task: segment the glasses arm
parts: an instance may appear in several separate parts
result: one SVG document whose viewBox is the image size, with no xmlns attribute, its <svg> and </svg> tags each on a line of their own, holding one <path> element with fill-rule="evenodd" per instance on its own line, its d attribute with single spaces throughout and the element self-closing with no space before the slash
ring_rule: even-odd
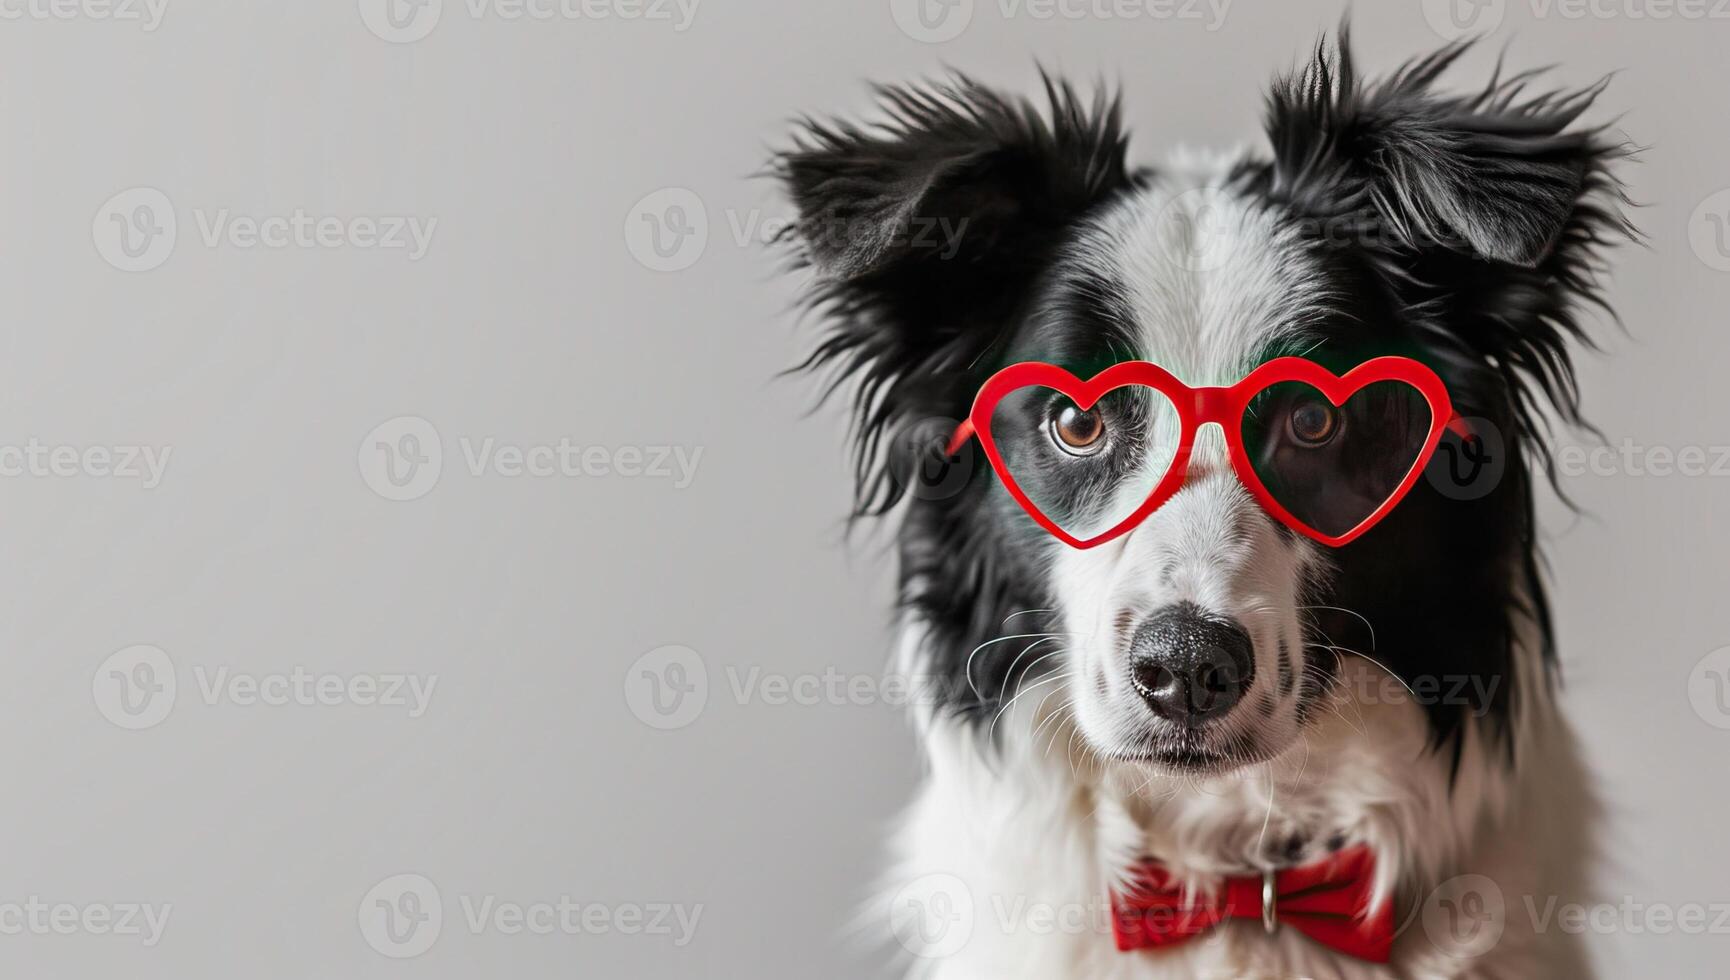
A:
<svg viewBox="0 0 1730 980">
<path fill-rule="evenodd" d="M 1471 439 L 1475 434 L 1473 427 L 1461 416 L 1456 412 L 1451 415 L 1447 428 L 1463 441 Z"/>
<path fill-rule="evenodd" d="M 958 425 L 945 450 L 945 456 L 952 457 L 958 454 L 963 446 L 975 435 L 975 430 L 971 419 L 965 419 Z"/>
</svg>

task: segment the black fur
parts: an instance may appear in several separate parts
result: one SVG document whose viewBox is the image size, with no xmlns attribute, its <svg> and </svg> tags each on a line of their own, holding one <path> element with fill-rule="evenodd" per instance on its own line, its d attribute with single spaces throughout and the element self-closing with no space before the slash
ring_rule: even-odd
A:
<svg viewBox="0 0 1730 980">
<path fill-rule="evenodd" d="M 1470 712 L 1504 723 L 1515 706 L 1514 647 L 1519 615 L 1534 618 L 1545 664 L 1554 666 L 1553 636 L 1534 537 L 1532 464 L 1551 468 L 1544 411 L 1553 408 L 1570 424 L 1582 421 L 1569 344 L 1584 339 L 1579 309 L 1599 305 L 1598 248 L 1633 231 L 1619 212 L 1626 199 L 1610 167 L 1629 151 L 1601 129 L 1569 129 L 1604 88 L 1526 95 L 1532 73 L 1496 78 L 1473 96 L 1444 96 L 1431 90 L 1437 76 L 1469 48 L 1460 42 L 1418 59 L 1377 84 L 1360 83 L 1343 31 L 1336 57 L 1320 49 L 1308 69 L 1277 84 L 1268 104 L 1268 130 L 1276 154 L 1263 179 L 1268 194 L 1302 214 L 1353 219 L 1366 232 L 1337 260 L 1375 283 L 1377 304 L 1361 313 L 1399 326 L 1399 337 L 1383 336 L 1378 354 L 1408 343 L 1444 377 L 1460 414 L 1485 419 L 1501 434 L 1508 456 L 1503 482 L 1481 500 L 1451 500 L 1422 482 L 1386 523 L 1339 554 L 1343 574 L 1327 604 L 1358 610 L 1374 623 L 1380 657 L 1409 682 L 1465 677 L 1495 691 L 1488 704 L 1442 697 L 1429 708 L 1436 739 L 1448 739 Z M 1354 638 L 1346 647 L 1369 642 L 1363 626 L 1335 613 L 1328 626 Z"/>
<path fill-rule="evenodd" d="M 991 351 L 1008 341 L 1006 326 L 1024 319 L 1036 283 L 1074 223 L 1132 185 L 1116 100 L 1083 101 L 1071 86 L 1047 78 L 1044 107 L 1002 95 L 963 77 L 945 85 L 878 89 L 888 121 L 878 128 L 809 121 L 774 167 L 800 212 L 794 232 L 802 262 L 815 268 L 817 280 L 809 299 L 830 329 L 801 368 L 831 370 L 829 390 L 853 383 L 858 516 L 881 514 L 897 504 L 910 489 L 884 450 L 896 431 L 920 426 L 924 452 L 940 452 L 949 428 L 966 415 L 975 389 L 999 364 Z M 971 445 L 962 451 L 974 477 L 955 497 L 912 502 L 899 533 L 900 606 L 931 626 L 927 670 L 943 694 L 945 710 L 981 717 L 1014 685 L 1008 674 L 1024 645 L 998 644 L 971 658 L 975 646 L 1008 633 L 1046 630 L 1039 614 L 1005 622 L 1013 613 L 1049 606 L 1032 565 L 1031 531 L 1015 523 L 1021 541 L 1006 540 L 1000 515 L 991 507 L 983 457 Z M 935 249 L 883 247 L 919 220 L 966 222 L 961 249 L 947 259 Z M 862 223 L 856 245 L 843 239 Z"/>
</svg>

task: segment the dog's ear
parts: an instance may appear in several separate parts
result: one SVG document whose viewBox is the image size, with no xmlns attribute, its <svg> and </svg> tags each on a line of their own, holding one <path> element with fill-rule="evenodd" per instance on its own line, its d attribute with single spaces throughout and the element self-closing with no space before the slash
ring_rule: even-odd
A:
<svg viewBox="0 0 1730 980">
<path fill-rule="evenodd" d="M 1334 57 L 1322 48 L 1307 68 L 1278 82 L 1269 100 L 1267 129 L 1275 151 L 1274 189 L 1332 217 L 1359 207 L 1372 215 L 1379 247 L 1444 247 L 1485 260 L 1529 268 L 1540 265 L 1555 249 L 1607 151 L 1598 129 L 1568 130 L 1604 87 L 1521 98 L 1532 73 L 1491 83 L 1476 94 L 1458 97 L 1434 93 L 1430 85 L 1471 46 L 1454 43 L 1371 85 L 1359 83 L 1343 28 Z"/>
<path fill-rule="evenodd" d="M 855 414 L 862 511 L 879 509 L 899 494 L 872 473 L 878 445 L 898 420 L 963 416 L 981 378 L 982 354 L 1006 331 L 1063 237 L 1084 214 L 1129 184 L 1118 104 L 1103 91 L 1086 101 L 1069 86 L 1046 78 L 1044 106 L 1002 94 L 960 76 L 943 84 L 878 89 L 884 118 L 876 124 L 806 121 L 795 134 L 791 150 L 778 154 L 772 168 L 799 213 L 789 232 L 802 263 L 816 272 L 810 302 L 828 322 L 827 331 L 804 367 L 833 369 L 835 382 L 858 381 Z"/>
<path fill-rule="evenodd" d="M 1604 89 L 1603 83 L 1575 91 L 1528 93 L 1535 72 L 1495 78 L 1477 93 L 1455 97 L 1431 89 L 1438 75 L 1469 49 L 1469 42 L 1449 45 L 1371 84 L 1359 81 L 1343 28 L 1334 55 L 1322 47 L 1307 68 L 1277 83 L 1269 100 L 1268 131 L 1275 153 L 1267 175 L 1271 193 L 1298 214 L 1328 227 L 1327 244 L 1355 249 L 1403 306 L 1406 320 L 1428 348 L 1461 410 L 1490 416 L 1496 425 L 1533 432 L 1542 396 L 1572 423 L 1580 420 L 1569 342 L 1585 339 L 1578 315 L 1583 306 L 1605 306 L 1600 290 L 1601 251 L 1617 239 L 1638 237 L 1621 210 L 1629 203 L 1612 166 L 1633 152 L 1603 129 L 1573 126 Z"/>
<path fill-rule="evenodd" d="M 1071 87 L 1046 78 L 1047 112 L 961 77 L 945 85 L 878 89 L 886 119 L 876 126 L 808 121 L 795 136 L 795 148 L 777 157 L 778 171 L 800 215 L 796 232 L 816 270 L 827 279 L 869 285 L 875 277 L 908 272 L 910 267 L 954 259 L 971 266 L 1006 256 L 1062 227 L 1127 180 L 1118 107 L 1102 93 L 1086 106 Z M 955 233 L 945 239 L 944 225 Z"/>
</svg>

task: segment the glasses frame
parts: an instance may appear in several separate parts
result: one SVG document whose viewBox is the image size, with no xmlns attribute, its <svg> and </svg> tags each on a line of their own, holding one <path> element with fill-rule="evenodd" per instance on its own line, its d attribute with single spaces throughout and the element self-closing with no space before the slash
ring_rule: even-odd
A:
<svg viewBox="0 0 1730 980">
<path fill-rule="evenodd" d="M 1453 428 L 1464 439 L 1471 431 L 1454 412 L 1445 384 L 1431 368 L 1411 358 L 1396 356 L 1375 357 L 1338 376 L 1309 359 L 1287 356 L 1267 361 L 1232 386 L 1190 387 L 1152 361 L 1121 362 L 1084 381 L 1058 365 L 1041 362 L 1021 362 L 1007 366 L 983 382 L 967 418 L 958 425 L 946 451 L 954 457 L 970 438 L 977 437 L 998 477 L 1014 499 L 1043 528 L 1072 547 L 1087 550 L 1130 531 L 1171 498 L 1185 483 L 1196 436 L 1204 424 L 1216 424 L 1223 430 L 1232 467 L 1238 478 L 1265 511 L 1288 527 L 1326 546 L 1340 547 L 1356 539 L 1381 521 L 1409 492 L 1436 451 L 1445 429 Z M 1367 517 L 1341 535 L 1328 535 L 1300 521 L 1271 494 L 1255 471 L 1241 436 L 1243 417 L 1253 399 L 1272 385 L 1294 381 L 1314 387 L 1338 407 L 1363 388 L 1375 383 L 1400 382 L 1416 389 L 1431 409 L 1430 425 L 1420 452 L 1391 495 Z M 1131 515 L 1104 532 L 1084 540 L 1067 533 L 1032 502 L 1005 465 L 990 431 L 989 421 L 999 402 L 1010 393 L 1030 387 L 1050 388 L 1068 397 L 1085 413 L 1109 392 L 1130 386 L 1148 387 L 1165 397 L 1178 412 L 1181 430 L 1179 445 L 1166 474 Z"/>
</svg>

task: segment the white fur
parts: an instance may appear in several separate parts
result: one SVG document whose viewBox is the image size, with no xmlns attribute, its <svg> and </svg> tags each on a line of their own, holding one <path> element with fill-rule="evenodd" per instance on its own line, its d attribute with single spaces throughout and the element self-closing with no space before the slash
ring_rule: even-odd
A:
<svg viewBox="0 0 1730 980">
<path fill-rule="evenodd" d="M 974 729 L 930 717 L 921 726 L 931 773 L 895 837 L 896 861 L 867 918 L 908 952 L 908 977 L 959 980 L 963 978 L 1423 978 L 1571 980 L 1589 975 L 1576 939 L 1555 930 L 1535 932 L 1527 909 L 1584 898 L 1578 826 L 1589 808 L 1571 735 L 1544 703 L 1527 703 L 1517 775 L 1470 733 L 1458 783 L 1448 791 L 1448 756 L 1429 752 L 1420 708 L 1380 696 L 1365 704 L 1349 692 L 1381 690 L 1379 669 L 1348 657 L 1342 699 L 1307 729 L 1303 739 L 1269 762 L 1210 778 L 1163 775 L 1140 765 L 1104 763 L 1047 700 L 1021 698 L 998 725 L 999 746 L 986 750 Z M 1382 968 L 1341 956 L 1286 929 L 1267 936 L 1259 923 L 1235 922 L 1172 950 L 1118 952 L 1106 916 L 1108 889 L 1141 853 L 1158 855 L 1203 890 L 1223 874 L 1255 873 L 1272 866 L 1267 847 L 1299 834 L 1318 844 L 1339 831 L 1374 846 L 1401 925 L 1392 966 Z M 1437 886 L 1463 875 L 1485 876 L 1500 893 L 1477 888 L 1489 901 L 1485 928 L 1503 930 L 1492 948 L 1450 946 L 1446 901 L 1459 896 Z"/>
</svg>

